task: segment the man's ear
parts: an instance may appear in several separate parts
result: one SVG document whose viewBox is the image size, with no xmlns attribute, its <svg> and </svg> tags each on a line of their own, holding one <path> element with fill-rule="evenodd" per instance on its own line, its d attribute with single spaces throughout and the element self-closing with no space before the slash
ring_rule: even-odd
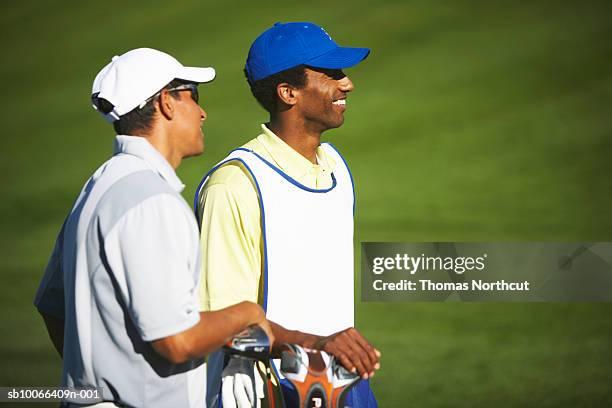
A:
<svg viewBox="0 0 612 408">
<path fill-rule="evenodd" d="M 292 106 L 296 104 L 298 99 L 299 93 L 299 89 L 296 88 L 286 83 L 278 84 L 276 89 L 279 100 L 283 103 L 287 105 Z"/>
<path fill-rule="evenodd" d="M 172 120 L 175 112 L 175 105 L 177 100 L 171 96 L 168 90 L 165 89 L 161 91 L 160 96 L 158 100 L 160 114 L 164 116 L 168 120 Z"/>
</svg>

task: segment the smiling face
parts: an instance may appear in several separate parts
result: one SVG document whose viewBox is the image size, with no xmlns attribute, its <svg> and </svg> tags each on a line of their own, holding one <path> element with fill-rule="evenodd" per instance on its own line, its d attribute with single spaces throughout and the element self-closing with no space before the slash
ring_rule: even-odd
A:
<svg viewBox="0 0 612 408">
<path fill-rule="evenodd" d="M 336 69 L 305 68 L 307 81 L 304 87 L 299 89 L 298 101 L 295 106 L 301 114 L 306 125 L 319 132 L 339 127 L 344 123 L 344 113 L 346 109 L 347 94 L 353 90 L 354 86 L 352 82 L 341 70 Z"/>
</svg>

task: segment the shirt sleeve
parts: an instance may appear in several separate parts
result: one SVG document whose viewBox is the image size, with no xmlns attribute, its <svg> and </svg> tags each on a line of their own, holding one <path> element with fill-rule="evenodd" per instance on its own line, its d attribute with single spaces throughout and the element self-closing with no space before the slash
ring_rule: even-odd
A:
<svg viewBox="0 0 612 408">
<path fill-rule="evenodd" d="M 261 221 L 259 203 L 255 188 L 250 178 L 240 164 L 231 163 L 217 170 L 205 186 L 199 203 L 201 218 L 202 281 L 200 288 L 200 300 L 204 310 L 217 310 L 246 300 L 254 302 L 259 301 L 262 254 Z"/>
<path fill-rule="evenodd" d="M 45 269 L 45 271 L 35 296 L 34 304 L 40 312 L 60 319 L 64 319 L 65 306 L 62 261 L 62 252 L 64 237 L 65 222 L 56 240 L 51 256 Z"/>
<path fill-rule="evenodd" d="M 197 228 L 193 215 L 179 199 L 169 194 L 161 194 L 149 198 L 128 211 L 109 232 L 104 239 L 104 248 L 109 265 L 118 285 L 129 314 L 143 340 L 151 341 L 179 333 L 195 325 L 199 320 L 199 302 L 197 296 L 198 259 L 197 252 Z"/>
</svg>

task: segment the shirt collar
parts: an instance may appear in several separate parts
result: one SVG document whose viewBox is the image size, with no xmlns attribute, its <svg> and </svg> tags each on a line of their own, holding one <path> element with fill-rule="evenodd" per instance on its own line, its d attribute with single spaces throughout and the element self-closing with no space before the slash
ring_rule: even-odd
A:
<svg viewBox="0 0 612 408">
<path fill-rule="evenodd" d="M 114 154 L 124 153 L 136 156 L 144 160 L 151 169 L 156 172 L 177 192 L 181 193 L 185 186 L 178 177 L 172 167 L 157 149 L 156 149 L 143 137 L 123 135 L 117 135 L 114 144 Z"/>
<path fill-rule="evenodd" d="M 316 152 L 318 164 L 313 164 L 272 132 L 265 124 L 261 124 L 263 132 L 256 138 L 262 145 L 268 153 L 274 162 L 274 164 L 287 174 L 298 179 L 311 172 L 312 169 L 320 168 L 321 171 L 328 172 L 332 172 L 336 164 L 333 158 L 328 155 L 323 148 L 319 145 Z"/>
</svg>

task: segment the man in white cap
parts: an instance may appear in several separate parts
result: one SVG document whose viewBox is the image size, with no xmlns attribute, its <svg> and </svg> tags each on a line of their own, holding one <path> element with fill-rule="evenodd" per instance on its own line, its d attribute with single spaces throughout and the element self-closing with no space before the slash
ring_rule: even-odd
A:
<svg viewBox="0 0 612 408">
<path fill-rule="evenodd" d="M 255 303 L 245 302 L 214 312 L 200 312 L 198 297 L 200 257 L 197 225 L 192 212 L 180 194 L 184 186 L 174 172 L 183 158 L 200 154 L 204 150 L 201 126 L 207 115 L 198 104 L 198 85 L 215 79 L 214 68 L 185 67 L 169 54 L 141 47 L 114 58 L 95 77 L 92 93 L 93 106 L 113 125 L 117 133 L 113 156 L 98 169 L 86 183 L 64 223 L 36 296 L 35 304 L 42 315 L 54 345 L 63 358 L 62 385 L 71 389 L 96 388 L 94 406 L 169 407 L 203 407 L 205 398 L 205 370 L 203 356 L 220 347 L 234 335 L 251 325 L 260 324 L 270 333 L 262 308 Z M 83 406 L 83 400 L 67 399 L 64 406 Z"/>
</svg>

